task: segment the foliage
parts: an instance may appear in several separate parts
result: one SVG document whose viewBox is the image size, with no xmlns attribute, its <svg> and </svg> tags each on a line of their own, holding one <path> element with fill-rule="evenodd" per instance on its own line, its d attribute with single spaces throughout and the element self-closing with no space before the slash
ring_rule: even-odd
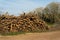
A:
<svg viewBox="0 0 60 40">
<path fill-rule="evenodd" d="M 60 9 L 60 4 L 52 2 L 53 3 L 48 4 L 42 11 L 43 12 L 38 13 L 38 16 L 43 20 L 49 23 L 55 23 L 60 21 L 60 12 L 58 11 L 60 11 L 59 7 Z M 41 17 L 41 15 L 42 15 L 42 16 Z"/>
</svg>

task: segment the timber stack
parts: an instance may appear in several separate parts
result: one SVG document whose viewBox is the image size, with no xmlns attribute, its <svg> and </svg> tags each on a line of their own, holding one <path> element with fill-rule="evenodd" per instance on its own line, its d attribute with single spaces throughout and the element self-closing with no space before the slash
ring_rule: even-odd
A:
<svg viewBox="0 0 60 40">
<path fill-rule="evenodd" d="M 19 16 L 14 16 L 10 15 L 6 16 L 4 15 L 0 16 L 0 33 L 1 33 L 5 32 L 3 33 L 14 32 L 22 32 L 20 31 L 25 32 L 33 32 L 40 31 L 44 31 L 49 29 L 45 22 L 40 19 L 36 14 L 29 14 L 31 13 L 25 14 L 25 13 Z"/>
</svg>

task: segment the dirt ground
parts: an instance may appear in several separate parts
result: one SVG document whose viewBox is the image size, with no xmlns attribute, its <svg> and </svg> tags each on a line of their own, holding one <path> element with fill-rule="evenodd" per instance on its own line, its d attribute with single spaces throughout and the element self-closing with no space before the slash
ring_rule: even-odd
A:
<svg viewBox="0 0 60 40">
<path fill-rule="evenodd" d="M 12 36 L 0 36 L 0 40 L 60 40 L 60 31 L 53 31 L 55 32 L 51 32 L 39 33 L 30 33 L 18 35 Z"/>
</svg>

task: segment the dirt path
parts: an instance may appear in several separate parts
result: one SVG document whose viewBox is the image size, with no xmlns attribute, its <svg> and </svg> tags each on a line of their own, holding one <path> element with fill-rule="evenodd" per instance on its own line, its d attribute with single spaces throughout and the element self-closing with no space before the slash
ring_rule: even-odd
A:
<svg viewBox="0 0 60 40">
<path fill-rule="evenodd" d="M 60 31 L 54 31 L 56 32 L 51 32 L 39 33 L 30 33 L 24 34 L 13 36 L 0 36 L 0 40 L 60 40 Z"/>
</svg>

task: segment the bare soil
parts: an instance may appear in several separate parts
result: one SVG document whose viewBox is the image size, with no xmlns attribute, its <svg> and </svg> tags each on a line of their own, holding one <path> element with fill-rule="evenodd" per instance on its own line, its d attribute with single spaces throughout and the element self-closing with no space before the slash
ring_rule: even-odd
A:
<svg viewBox="0 0 60 40">
<path fill-rule="evenodd" d="M 38 33 L 29 33 L 17 35 L 11 36 L 0 36 L 0 40 L 60 40 L 60 31 L 53 31 L 55 32 L 50 32 Z"/>
</svg>

